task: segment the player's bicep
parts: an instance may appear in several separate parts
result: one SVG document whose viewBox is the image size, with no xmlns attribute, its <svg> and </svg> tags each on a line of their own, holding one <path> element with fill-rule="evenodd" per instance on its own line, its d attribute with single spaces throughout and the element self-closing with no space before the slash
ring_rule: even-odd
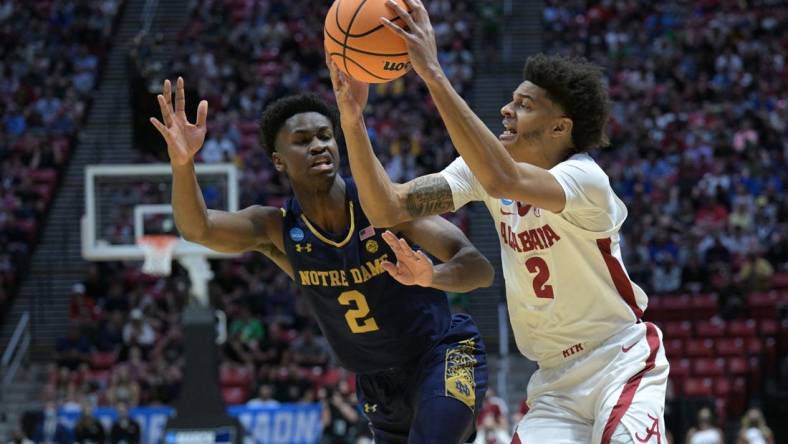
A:
<svg viewBox="0 0 788 444">
<path fill-rule="evenodd" d="M 506 198 L 522 202 L 526 202 L 536 207 L 555 213 L 560 213 L 564 208 L 566 204 L 566 194 L 563 188 L 559 182 L 550 171 L 536 166 L 525 163 L 517 163 L 517 178 L 505 188 L 503 195 L 495 197 Z"/>
<path fill-rule="evenodd" d="M 208 210 L 209 225 L 205 236 L 197 241 L 209 248 L 226 253 L 239 253 L 258 249 L 260 245 L 270 244 L 272 239 L 271 233 L 274 231 L 277 219 L 281 219 L 281 213 L 279 209 L 271 207 L 252 206 L 236 212 L 230 212 L 214 210 Z"/>
<path fill-rule="evenodd" d="M 413 220 L 393 228 L 392 231 L 401 233 L 406 239 L 419 246 L 426 252 L 443 262 L 450 261 L 462 248 L 474 248 L 469 240 L 457 226 L 440 216 L 430 216 Z"/>
<path fill-rule="evenodd" d="M 419 177 L 404 184 L 400 187 L 400 198 L 403 206 L 411 219 L 425 216 L 438 215 L 454 210 L 454 205 L 452 191 L 448 182 L 440 173 L 436 173 Z"/>
</svg>

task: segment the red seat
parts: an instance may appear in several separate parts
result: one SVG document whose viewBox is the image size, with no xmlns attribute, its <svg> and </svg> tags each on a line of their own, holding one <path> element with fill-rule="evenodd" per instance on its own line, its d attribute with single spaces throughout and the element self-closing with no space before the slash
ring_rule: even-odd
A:
<svg viewBox="0 0 788 444">
<path fill-rule="evenodd" d="M 779 324 L 776 319 L 761 319 L 758 324 L 758 329 L 761 336 L 777 336 L 779 329 Z"/>
<path fill-rule="evenodd" d="M 727 399 L 717 398 L 715 401 L 716 413 L 718 420 L 718 426 L 724 427 L 725 423 L 727 419 Z"/>
<path fill-rule="evenodd" d="M 788 272 L 784 271 L 785 272 L 778 272 L 773 275 L 772 280 L 772 285 L 776 288 L 788 288 Z"/>
<path fill-rule="evenodd" d="M 222 366 L 220 370 L 220 384 L 224 387 L 248 387 L 251 381 L 251 375 L 249 370 L 243 367 L 226 366 Z"/>
<path fill-rule="evenodd" d="M 756 335 L 756 323 L 751 319 L 746 320 L 735 320 L 728 323 L 728 336 L 737 336 L 750 337 Z"/>
<path fill-rule="evenodd" d="M 730 394 L 732 390 L 732 383 L 729 377 L 717 377 L 714 382 L 714 394 L 719 398 L 727 398 Z"/>
<path fill-rule="evenodd" d="M 725 372 L 725 361 L 720 358 L 716 359 L 710 358 L 698 358 L 693 361 L 693 368 L 692 370 L 693 376 L 699 376 L 703 377 L 708 376 L 722 376 Z"/>
<path fill-rule="evenodd" d="M 690 312 L 695 319 L 707 319 L 711 318 L 717 314 L 718 310 L 717 296 L 714 294 L 698 294 L 690 297 Z"/>
<path fill-rule="evenodd" d="M 762 353 L 764 340 L 762 338 L 754 337 L 749 337 L 746 341 L 746 350 L 748 354 L 753 355 L 758 355 Z"/>
<path fill-rule="evenodd" d="M 691 396 L 712 397 L 712 392 L 713 382 L 711 378 L 690 378 L 686 380 L 684 387 L 684 394 L 687 396 Z"/>
<path fill-rule="evenodd" d="M 737 417 L 741 415 L 746 407 L 748 402 L 747 393 L 747 384 L 745 378 L 735 378 L 731 388 L 731 395 L 729 398 L 729 411 L 733 416 Z"/>
<path fill-rule="evenodd" d="M 100 352 L 96 351 L 91 354 L 90 359 L 90 364 L 91 368 L 98 370 L 109 369 L 116 363 L 117 357 L 114 352 Z"/>
<path fill-rule="evenodd" d="M 748 294 L 747 298 L 747 302 L 750 313 L 752 317 L 760 319 L 775 319 L 778 315 L 778 294 L 775 292 L 756 292 Z"/>
<path fill-rule="evenodd" d="M 103 388 L 108 386 L 110 378 L 111 370 L 91 370 L 89 376 L 89 380 L 95 382 L 99 387 Z"/>
<path fill-rule="evenodd" d="M 663 324 L 664 328 L 662 328 L 665 338 L 690 338 L 693 336 L 692 329 L 692 324 L 686 320 L 681 322 L 669 322 Z"/>
<path fill-rule="evenodd" d="M 745 341 L 741 338 L 720 338 L 715 341 L 715 345 L 716 349 L 718 355 L 723 356 L 730 356 L 745 355 Z"/>
<path fill-rule="evenodd" d="M 693 319 L 694 317 L 689 309 L 690 305 L 690 299 L 688 295 L 684 294 L 685 295 L 665 296 L 663 300 L 663 308 L 665 312 L 665 318 L 668 320 L 684 320 Z"/>
<path fill-rule="evenodd" d="M 749 364 L 747 359 L 743 357 L 732 357 L 727 359 L 728 374 L 735 376 L 742 376 L 746 375 L 749 371 Z"/>
<path fill-rule="evenodd" d="M 684 356 L 684 339 L 665 339 L 664 342 L 665 352 L 668 358 L 680 358 Z"/>
<path fill-rule="evenodd" d="M 697 336 L 702 337 L 719 337 L 724 336 L 726 326 L 724 321 L 704 321 L 696 323 L 696 332 Z"/>
<path fill-rule="evenodd" d="M 246 402 L 248 397 L 248 392 L 246 388 L 238 387 L 223 387 L 222 390 L 222 394 L 225 404 L 229 405 L 233 405 L 242 404 Z"/>
<path fill-rule="evenodd" d="M 690 357 L 714 357 L 714 342 L 710 339 L 692 339 L 687 341 L 685 345 L 685 354 Z"/>
</svg>

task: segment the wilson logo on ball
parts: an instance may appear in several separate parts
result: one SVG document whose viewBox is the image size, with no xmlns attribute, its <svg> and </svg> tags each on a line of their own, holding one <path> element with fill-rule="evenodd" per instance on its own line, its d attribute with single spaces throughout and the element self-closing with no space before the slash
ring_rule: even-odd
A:
<svg viewBox="0 0 788 444">
<path fill-rule="evenodd" d="M 383 68 L 386 71 L 399 71 L 410 69 L 412 63 L 408 62 L 404 62 L 396 63 L 388 61 L 386 61 Z"/>
</svg>

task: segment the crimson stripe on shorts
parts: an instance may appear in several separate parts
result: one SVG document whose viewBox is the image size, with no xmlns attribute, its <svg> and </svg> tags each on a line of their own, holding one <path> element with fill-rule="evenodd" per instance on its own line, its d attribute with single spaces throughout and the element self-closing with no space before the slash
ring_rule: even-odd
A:
<svg viewBox="0 0 788 444">
<path fill-rule="evenodd" d="M 655 358 L 660 345 L 659 337 L 655 326 L 651 323 L 645 323 L 646 329 L 646 337 L 650 350 L 643 369 L 632 377 L 627 381 L 617 402 L 611 412 L 604 429 L 601 444 L 609 444 L 612 436 L 618 425 L 631 404 L 642 377 L 649 371 L 655 367 Z"/>
<path fill-rule="evenodd" d="M 516 429 L 515 432 L 512 438 L 511 444 L 521 444 L 521 442 L 518 435 Z"/>
<path fill-rule="evenodd" d="M 611 251 L 611 246 L 612 242 L 610 238 L 596 240 L 598 247 L 604 259 L 611 277 L 618 292 L 622 298 L 632 310 L 639 320 L 643 315 L 643 311 L 638 307 L 631 281 L 626 274 L 621 264 Z"/>
</svg>

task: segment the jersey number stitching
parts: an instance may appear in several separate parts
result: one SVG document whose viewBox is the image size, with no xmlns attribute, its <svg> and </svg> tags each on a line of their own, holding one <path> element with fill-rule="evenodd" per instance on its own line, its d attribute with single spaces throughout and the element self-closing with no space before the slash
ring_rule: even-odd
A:
<svg viewBox="0 0 788 444">
<path fill-rule="evenodd" d="M 537 256 L 535 256 L 528 259 L 525 263 L 526 267 L 530 273 L 536 273 L 533 279 L 533 286 L 535 294 L 538 298 L 554 299 L 553 286 L 546 284 L 549 279 L 550 275 L 549 269 L 544 259 Z"/>
<path fill-rule="evenodd" d="M 345 314 L 346 321 L 351 331 L 355 334 L 372 332 L 379 330 L 376 320 L 372 317 L 362 319 L 369 315 L 370 309 L 364 295 L 356 290 L 349 290 L 341 293 L 338 298 L 338 302 L 344 306 L 348 306 L 354 303 L 356 308 L 349 309 Z"/>
</svg>

